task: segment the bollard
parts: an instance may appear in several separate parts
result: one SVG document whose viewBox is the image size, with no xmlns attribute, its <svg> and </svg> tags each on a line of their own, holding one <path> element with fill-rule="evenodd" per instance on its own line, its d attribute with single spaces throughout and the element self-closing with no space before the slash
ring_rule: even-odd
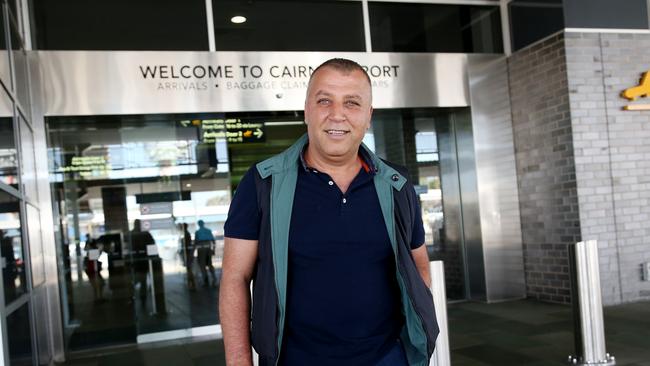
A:
<svg viewBox="0 0 650 366">
<path fill-rule="evenodd" d="M 596 240 L 590 240 L 575 244 L 569 247 L 569 253 L 571 272 L 572 302 L 573 312 L 575 345 L 576 355 L 568 357 L 569 364 L 579 365 L 607 366 L 616 364 L 615 358 L 606 352 L 599 270 L 598 249 Z"/>
<path fill-rule="evenodd" d="M 437 320 L 440 332 L 436 341 L 435 350 L 430 361 L 429 366 L 451 366 L 450 357 L 449 341 L 447 317 L 447 312 L 446 295 L 444 269 L 443 261 L 434 261 L 430 263 L 431 278 L 432 277 L 431 289 L 435 310 Z"/>
</svg>

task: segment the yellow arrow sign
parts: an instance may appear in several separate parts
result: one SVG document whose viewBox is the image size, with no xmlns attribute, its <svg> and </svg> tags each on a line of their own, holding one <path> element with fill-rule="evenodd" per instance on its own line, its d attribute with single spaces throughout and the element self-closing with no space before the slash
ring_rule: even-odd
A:
<svg viewBox="0 0 650 366">
<path fill-rule="evenodd" d="M 650 95 L 650 71 L 646 71 L 643 75 L 638 86 L 633 87 L 629 88 L 622 92 L 623 97 L 630 100 L 634 100 L 638 97 L 644 96 L 647 97 Z"/>
</svg>

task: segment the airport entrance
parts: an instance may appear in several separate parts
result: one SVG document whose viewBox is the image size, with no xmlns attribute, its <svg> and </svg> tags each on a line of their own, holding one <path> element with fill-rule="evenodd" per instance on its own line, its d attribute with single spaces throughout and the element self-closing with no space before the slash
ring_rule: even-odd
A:
<svg viewBox="0 0 650 366">
<path fill-rule="evenodd" d="M 63 316 L 67 348 L 71 351 L 125 343 L 140 343 L 208 334 L 219 334 L 218 298 L 223 250 L 223 228 L 232 195 L 245 172 L 254 164 L 285 149 L 306 131 L 302 111 L 268 112 L 47 117 L 51 188 L 54 204 Z M 469 108 L 421 108 L 417 109 L 383 109 L 375 111 L 372 126 L 363 142 L 381 157 L 408 167 L 420 199 L 428 249 L 432 259 L 444 259 L 447 266 L 449 300 L 464 299 L 466 293 L 462 238 L 463 224 L 459 187 L 457 131 L 469 123 Z M 206 247 L 198 246 L 194 236 L 200 222 L 213 234 L 214 242 Z"/>
</svg>

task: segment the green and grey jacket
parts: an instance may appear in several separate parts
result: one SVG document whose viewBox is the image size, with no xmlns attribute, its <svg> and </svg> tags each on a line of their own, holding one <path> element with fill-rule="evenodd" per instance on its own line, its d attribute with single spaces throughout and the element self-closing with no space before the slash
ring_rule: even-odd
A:
<svg viewBox="0 0 650 366">
<path fill-rule="evenodd" d="M 258 254 L 253 286 L 251 343 L 260 356 L 260 365 L 277 365 L 282 344 L 286 310 L 288 259 L 288 242 L 294 195 L 298 173 L 299 157 L 308 140 L 306 134 L 284 152 L 257 164 L 256 184 L 258 204 L 261 214 Z M 376 171 L 374 182 L 384 219 L 396 260 L 396 275 L 401 295 L 401 300 L 405 323 L 400 335 L 410 366 L 427 366 L 434 350 L 436 338 L 439 333 L 431 294 L 422 280 L 413 260 L 410 249 L 412 221 L 418 206 L 407 192 L 407 174 L 387 164 L 362 145 L 373 161 Z"/>
</svg>

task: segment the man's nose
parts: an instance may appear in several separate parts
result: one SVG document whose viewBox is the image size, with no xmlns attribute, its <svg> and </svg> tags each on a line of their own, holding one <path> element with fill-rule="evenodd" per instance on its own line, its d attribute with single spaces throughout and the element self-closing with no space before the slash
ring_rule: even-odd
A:
<svg viewBox="0 0 650 366">
<path fill-rule="evenodd" d="M 346 118 L 345 110 L 343 104 L 341 103 L 334 103 L 331 105 L 329 118 L 334 121 L 344 121 Z"/>
</svg>

